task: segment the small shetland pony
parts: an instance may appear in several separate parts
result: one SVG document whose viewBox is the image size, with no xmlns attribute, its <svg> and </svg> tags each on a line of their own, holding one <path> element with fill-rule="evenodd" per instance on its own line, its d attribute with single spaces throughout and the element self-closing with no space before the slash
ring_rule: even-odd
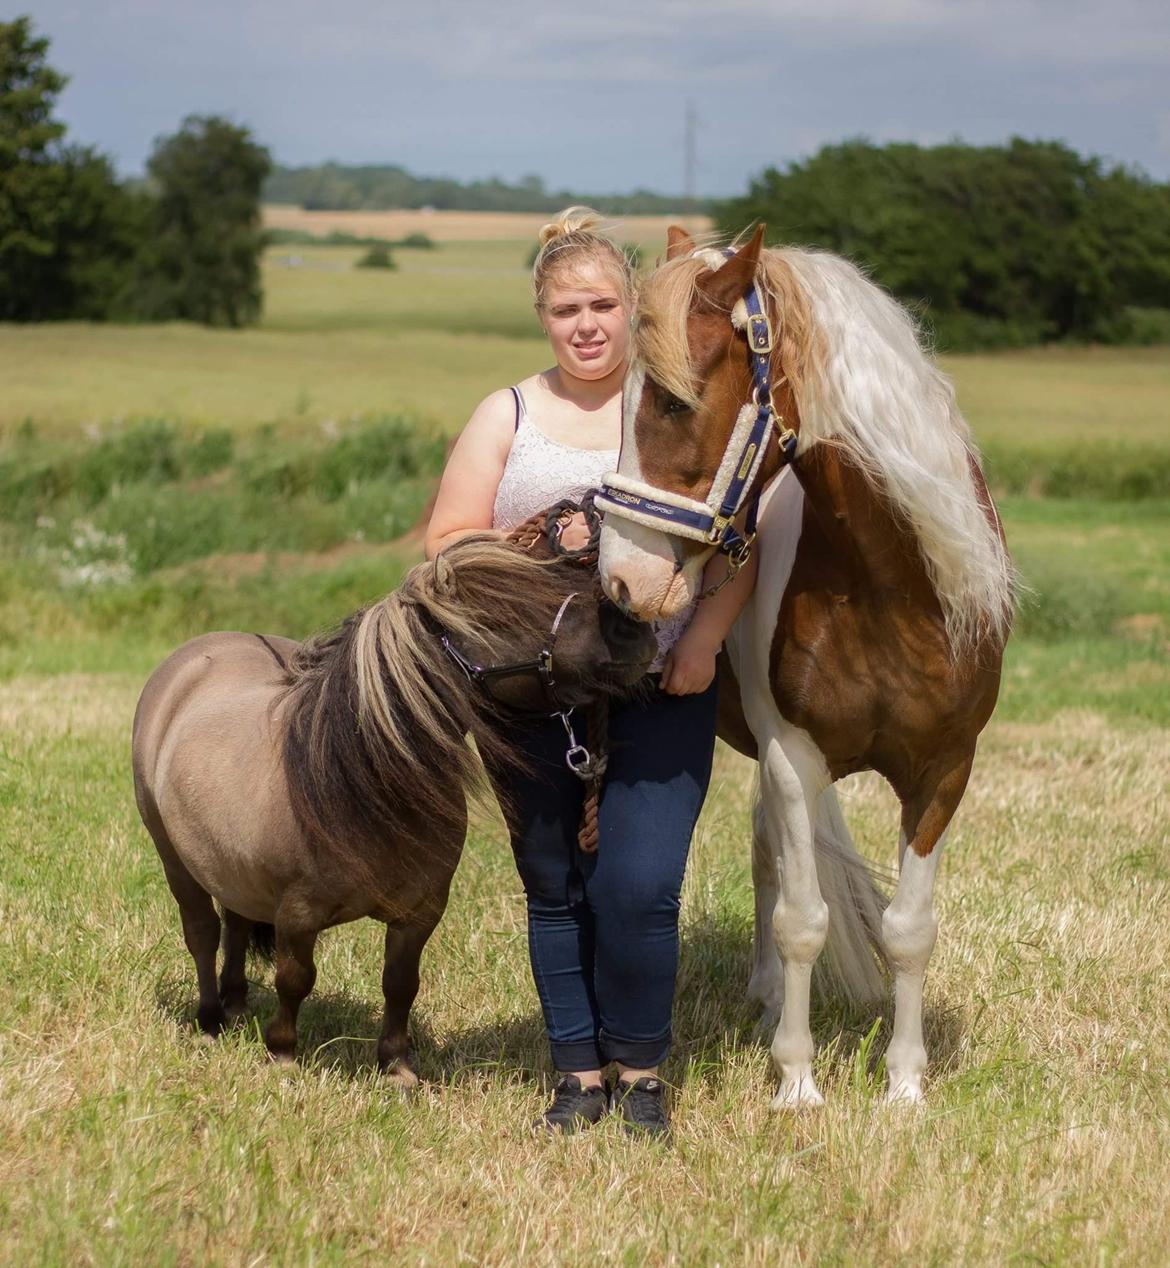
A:
<svg viewBox="0 0 1170 1268">
<path fill-rule="evenodd" d="M 133 771 L 138 808 L 160 855 L 198 976 L 200 1029 L 212 1037 L 246 1008 L 245 956 L 250 940 L 274 932 L 278 1010 L 265 1035 L 271 1056 L 288 1061 L 295 1056 L 297 1011 L 315 982 L 314 946 L 322 929 L 369 915 L 387 925 L 382 983 L 386 1010 L 377 1052 L 379 1066 L 404 1087 L 416 1082 L 409 1055 L 408 1016 L 419 985 L 419 955 L 443 912 L 466 832 L 466 794 L 478 784 L 480 767 L 464 737 L 472 733 L 480 753 L 496 769 L 516 760 L 499 723 L 516 714 L 561 712 L 641 678 L 656 648 L 651 632 L 602 600 L 596 576 L 569 562 L 538 562 L 516 545 L 471 537 L 411 571 L 397 591 L 348 619 L 335 633 L 306 643 L 245 633 L 212 633 L 189 642 L 164 661 L 145 685 L 133 723 Z M 215 980 L 221 921 L 214 902 L 223 907 L 224 963 Z"/>
<path fill-rule="evenodd" d="M 627 379 L 621 456 L 601 538 L 600 567 L 607 594 L 641 619 L 666 618 L 694 600 L 714 546 L 660 526 L 665 503 L 701 512 L 716 479 L 758 467 L 739 505 L 760 499 L 757 585 L 727 644 L 724 684 L 734 695 L 720 715 L 722 737 L 760 762 L 761 795 L 754 816 L 753 872 L 757 897 L 755 962 L 749 991 L 780 1019 L 771 1049 L 780 1077 L 777 1108 L 822 1103 L 812 1072 L 809 996 L 812 967 L 828 938 L 832 970 L 854 1000 L 872 1001 L 884 993 L 887 968 L 894 977 L 895 1016 L 887 1058 L 890 1100 L 919 1101 L 926 1058 L 921 1023 L 924 974 L 937 934 L 932 894 L 943 837 L 968 783 L 977 740 L 994 707 L 1013 607 L 1013 571 L 970 433 L 956 406 L 952 386 L 923 353 L 908 314 L 849 263 L 832 255 L 800 250 L 762 250 L 763 228 L 736 254 L 698 248 L 681 229 L 671 229 L 667 261 L 646 281 L 639 303 L 635 366 Z M 864 768 L 880 771 L 901 800 L 900 875 L 888 906 L 853 850 L 831 784 Z M 770 430 L 750 453 L 724 457 L 736 420 L 751 419 L 771 391 Z"/>
</svg>

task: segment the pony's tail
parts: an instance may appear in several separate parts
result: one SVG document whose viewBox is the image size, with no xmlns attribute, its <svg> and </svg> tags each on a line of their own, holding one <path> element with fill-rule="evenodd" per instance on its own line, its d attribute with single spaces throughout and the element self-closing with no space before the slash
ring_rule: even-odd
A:
<svg viewBox="0 0 1170 1268">
<path fill-rule="evenodd" d="M 253 922 L 249 938 L 249 949 L 252 954 L 266 963 L 272 964 L 275 960 L 276 944 L 276 932 L 274 924 L 263 922 Z"/>
<path fill-rule="evenodd" d="M 876 883 L 875 870 L 856 850 L 834 789 L 829 788 L 818 799 L 815 823 L 815 855 L 819 887 L 829 910 L 828 936 L 816 968 L 829 979 L 821 981 L 828 991 L 858 1006 L 873 1006 L 886 998 L 890 969 L 881 940 L 881 919 L 889 900 Z"/>
</svg>

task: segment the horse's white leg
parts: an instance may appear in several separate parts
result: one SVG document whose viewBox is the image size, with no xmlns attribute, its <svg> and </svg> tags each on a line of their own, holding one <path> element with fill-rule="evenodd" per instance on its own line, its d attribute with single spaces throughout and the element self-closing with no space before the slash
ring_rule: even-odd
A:
<svg viewBox="0 0 1170 1268">
<path fill-rule="evenodd" d="M 938 926 L 933 904 L 934 883 L 943 844 L 942 836 L 925 858 L 907 847 L 904 834 L 900 844 L 900 876 L 894 896 L 882 917 L 883 944 L 894 973 L 894 1028 L 886 1059 L 889 1077 L 888 1101 L 916 1103 L 922 1100 L 921 1081 L 927 1062 L 922 1026 L 922 1013 L 925 972 L 936 941 Z"/>
<path fill-rule="evenodd" d="M 755 922 L 753 944 L 753 967 L 747 990 L 748 998 L 763 1005 L 763 1026 L 775 1026 L 779 1019 L 784 999 L 782 964 L 778 954 L 773 926 L 773 917 L 779 897 L 775 852 L 769 840 L 764 808 L 758 790 L 752 812 L 753 833 L 752 852 L 752 871 L 755 902 Z"/>
<path fill-rule="evenodd" d="M 785 470 L 764 492 L 760 500 L 758 548 L 759 567 L 755 587 L 725 643 L 740 687 L 745 719 L 760 747 L 762 776 L 766 736 L 782 724 L 773 702 L 769 678 L 771 649 L 780 606 L 800 537 L 803 496 L 800 486 Z M 778 795 L 765 793 L 762 783 L 753 807 L 752 875 L 755 894 L 755 926 L 752 971 L 748 986 L 748 997 L 763 1004 L 763 1025 L 776 1025 L 784 1002 L 783 968 L 777 949 L 774 916 L 780 896 L 777 859 L 779 848 L 776 828 L 769 828 L 763 797 Z"/>
<path fill-rule="evenodd" d="M 809 1022 L 812 967 L 825 942 L 828 928 L 828 909 L 820 893 L 814 854 L 814 817 L 817 798 L 829 780 L 822 756 L 804 733 L 782 724 L 773 726 L 760 752 L 762 802 L 768 835 L 775 851 L 773 859 L 778 897 L 772 915 L 772 929 L 783 966 L 783 1000 L 780 1020 L 770 1049 L 780 1077 L 780 1087 L 772 1106 L 777 1109 L 824 1104 L 811 1070 L 814 1048 Z"/>
<path fill-rule="evenodd" d="M 923 988 L 926 969 L 936 940 L 938 925 L 933 906 L 934 884 L 946 831 L 964 793 L 974 753 L 967 753 L 942 768 L 942 774 L 928 780 L 916 795 L 903 804 L 902 838 L 900 844 L 900 874 L 894 897 L 882 917 L 883 945 L 894 972 L 895 1013 L 893 1034 L 886 1058 L 889 1077 L 888 1099 L 895 1102 L 916 1103 L 922 1101 L 921 1080 L 927 1062 L 922 1029 Z"/>
</svg>

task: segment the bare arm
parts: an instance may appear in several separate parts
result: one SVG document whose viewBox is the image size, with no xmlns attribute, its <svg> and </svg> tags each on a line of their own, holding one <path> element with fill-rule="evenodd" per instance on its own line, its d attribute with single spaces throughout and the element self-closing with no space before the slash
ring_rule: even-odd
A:
<svg viewBox="0 0 1170 1268">
<path fill-rule="evenodd" d="M 425 536 L 426 559 L 433 559 L 440 550 L 460 538 L 476 532 L 491 531 L 494 503 L 514 436 L 515 414 L 514 398 L 510 391 L 502 390 L 491 394 L 480 403 L 457 440 L 448 459 Z"/>
<path fill-rule="evenodd" d="M 671 694 L 688 694 L 705 690 L 715 675 L 715 661 L 721 645 L 754 589 L 758 571 L 758 559 L 755 551 L 733 580 L 716 593 L 700 601 L 692 619 L 668 655 L 661 679 L 662 689 Z M 728 564 L 725 556 L 716 552 L 704 567 L 702 589 L 721 582 L 727 576 Z"/>
</svg>

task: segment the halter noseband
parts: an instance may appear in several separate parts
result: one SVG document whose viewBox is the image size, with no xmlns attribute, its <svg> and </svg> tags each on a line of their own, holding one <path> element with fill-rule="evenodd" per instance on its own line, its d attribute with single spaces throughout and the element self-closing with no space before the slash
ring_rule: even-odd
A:
<svg viewBox="0 0 1170 1268">
<path fill-rule="evenodd" d="M 566 708 L 558 695 L 553 666 L 553 652 L 560 625 L 570 603 L 581 592 L 572 592 L 562 602 L 553 621 L 546 644 L 533 659 L 494 666 L 481 666 L 471 661 L 457 650 L 447 632 L 440 635 L 441 646 L 469 680 L 493 699 L 497 699 L 490 688 L 494 679 L 536 672 L 543 690 L 550 717 L 559 717 L 566 731 L 568 746 L 565 759 L 567 767 L 582 780 L 590 778 L 592 758 L 587 749 L 577 741 L 571 722 L 572 706 Z"/>
<path fill-rule="evenodd" d="M 753 384 L 752 395 L 739 412 L 707 498 L 701 501 L 648 485 L 643 481 L 614 472 L 606 475 L 594 504 L 606 513 L 625 518 L 673 536 L 680 536 L 712 545 L 729 557 L 729 579 L 748 561 L 756 533 L 758 494 L 751 502 L 742 536 L 733 524 L 760 469 L 774 423 L 782 467 L 794 460 L 798 435 L 773 411 L 769 362 L 773 348 L 772 328 L 753 281 L 743 299 L 747 315 L 746 330 Z M 736 254 L 731 250 L 723 251 L 725 258 Z"/>
</svg>

